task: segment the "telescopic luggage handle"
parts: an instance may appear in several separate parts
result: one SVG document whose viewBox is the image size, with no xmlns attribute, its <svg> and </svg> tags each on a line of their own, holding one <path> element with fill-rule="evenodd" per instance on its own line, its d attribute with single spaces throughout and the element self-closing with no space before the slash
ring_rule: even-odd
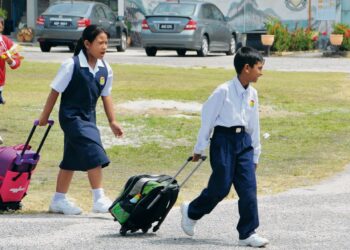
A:
<svg viewBox="0 0 350 250">
<path fill-rule="evenodd" d="M 196 165 L 192 170 L 182 182 L 179 186 L 181 188 L 188 180 L 196 171 L 200 166 L 207 158 L 207 156 L 201 156 L 200 159 Z M 190 162 L 193 160 L 193 156 L 190 156 L 185 162 L 172 179 L 165 188 L 167 189 L 170 185 L 183 170 L 189 163 Z"/>
<path fill-rule="evenodd" d="M 54 121 L 52 120 L 48 120 L 48 126 L 43 137 L 35 154 L 36 158 L 38 156 L 46 139 L 51 128 L 54 124 Z M 35 120 L 33 126 L 27 139 L 25 143 L 25 145 L 21 153 L 21 156 L 22 158 L 29 144 L 36 129 L 36 128 L 39 124 L 39 120 Z"/>
<path fill-rule="evenodd" d="M 150 209 L 161 197 L 163 192 L 164 193 L 165 193 L 169 187 L 176 178 L 191 161 L 193 160 L 193 156 L 190 156 L 180 168 L 178 171 L 167 184 L 162 190 L 150 204 L 148 205 L 147 209 Z M 196 171 L 207 158 L 207 156 L 204 156 L 204 155 L 200 157 L 200 159 L 196 165 L 192 170 L 182 182 L 179 186 L 181 190 L 181 188 Z"/>
</svg>

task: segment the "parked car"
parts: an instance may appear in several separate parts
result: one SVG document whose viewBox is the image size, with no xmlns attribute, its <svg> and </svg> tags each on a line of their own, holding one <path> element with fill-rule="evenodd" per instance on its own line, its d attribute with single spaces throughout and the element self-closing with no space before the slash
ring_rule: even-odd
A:
<svg viewBox="0 0 350 250">
<path fill-rule="evenodd" d="M 53 4 L 37 18 L 36 24 L 36 30 L 41 51 L 46 52 L 50 51 L 51 47 L 58 46 L 68 46 L 69 50 L 73 51 L 78 40 L 81 36 L 82 32 L 88 25 L 93 24 L 99 25 L 109 32 L 110 36 L 109 43 L 110 46 L 115 46 L 118 51 L 122 52 L 126 50 L 126 43 L 128 34 L 127 29 L 123 21 L 116 17 L 110 8 L 106 5 L 98 2 L 76 1 L 62 1 Z"/>
<path fill-rule="evenodd" d="M 234 55 L 236 48 L 237 33 L 231 29 L 225 17 L 216 5 L 211 3 L 203 2 L 199 2 L 181 1 L 180 3 L 176 2 L 162 2 L 154 9 L 152 15 L 146 16 L 142 23 L 142 29 L 141 34 L 143 46 L 148 56 L 155 56 L 158 50 L 176 50 L 179 56 L 184 56 L 188 50 L 192 50 L 197 51 L 198 56 L 206 56 L 210 52 L 224 52 L 228 55 Z"/>
</svg>

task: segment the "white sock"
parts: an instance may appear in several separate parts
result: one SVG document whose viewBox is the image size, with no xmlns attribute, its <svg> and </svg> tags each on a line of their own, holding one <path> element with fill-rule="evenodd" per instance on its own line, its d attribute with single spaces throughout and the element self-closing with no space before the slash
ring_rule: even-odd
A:
<svg viewBox="0 0 350 250">
<path fill-rule="evenodd" d="M 104 197 L 104 189 L 102 188 L 98 188 L 96 189 L 92 189 L 93 199 L 94 203 L 95 202 L 102 197 Z"/>
<path fill-rule="evenodd" d="M 55 192 L 54 197 L 53 195 L 52 201 L 54 202 L 64 199 L 66 199 L 66 193 L 63 193 Z"/>
</svg>

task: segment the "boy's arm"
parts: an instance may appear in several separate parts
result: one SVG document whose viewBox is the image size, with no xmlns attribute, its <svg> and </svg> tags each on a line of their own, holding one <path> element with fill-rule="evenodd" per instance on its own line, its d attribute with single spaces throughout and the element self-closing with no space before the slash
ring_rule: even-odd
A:
<svg viewBox="0 0 350 250">
<path fill-rule="evenodd" d="M 109 124 L 115 136 L 120 137 L 124 134 L 122 133 L 124 133 L 122 128 L 116 120 L 115 118 L 113 102 L 111 96 L 102 96 L 102 99 L 104 107 L 105 112 L 109 122 Z"/>
<path fill-rule="evenodd" d="M 259 160 L 259 159 L 261 152 L 260 133 L 260 129 L 259 110 L 259 106 L 258 97 L 256 93 L 256 101 L 255 105 L 256 105 L 255 109 L 254 113 L 255 112 L 253 119 L 252 126 L 252 131 L 251 135 L 252 141 L 252 145 L 254 149 L 254 158 L 253 160 L 257 167 Z"/>
<path fill-rule="evenodd" d="M 53 89 L 52 89 L 47 99 L 46 103 L 42 112 L 39 119 L 39 126 L 45 126 L 48 122 L 49 117 L 56 102 L 59 95 L 59 92 L 58 92 Z"/>
<path fill-rule="evenodd" d="M 226 93 L 224 89 L 217 88 L 203 105 L 201 114 L 202 118 L 201 127 L 198 134 L 197 142 L 194 148 L 194 160 L 198 159 L 204 152 L 209 143 L 210 136 L 216 120 L 220 112 L 226 97 Z"/>
</svg>

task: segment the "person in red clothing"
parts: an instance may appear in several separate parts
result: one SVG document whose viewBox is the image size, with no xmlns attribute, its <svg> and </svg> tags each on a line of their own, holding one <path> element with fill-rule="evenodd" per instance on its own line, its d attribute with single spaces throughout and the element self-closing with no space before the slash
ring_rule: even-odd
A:
<svg viewBox="0 0 350 250">
<path fill-rule="evenodd" d="M 5 84 L 6 76 L 6 62 L 10 67 L 11 69 L 15 69 L 19 67 L 21 62 L 20 63 L 20 58 L 18 54 L 10 55 L 9 51 L 14 45 L 13 41 L 9 38 L 6 36 L 1 34 L 3 32 L 4 26 L 4 19 L 0 18 L 0 56 L 1 54 L 0 61 L 0 104 L 5 104 L 5 101 L 2 96 L 3 88 Z"/>
</svg>

